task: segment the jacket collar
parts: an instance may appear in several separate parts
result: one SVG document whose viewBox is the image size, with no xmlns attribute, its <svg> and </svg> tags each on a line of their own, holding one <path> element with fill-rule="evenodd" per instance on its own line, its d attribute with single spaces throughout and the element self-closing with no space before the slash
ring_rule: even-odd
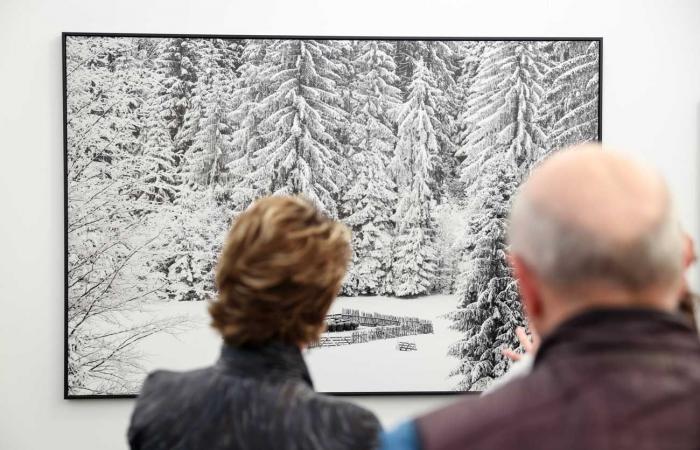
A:
<svg viewBox="0 0 700 450">
<path fill-rule="evenodd" d="M 535 366 L 551 358 L 561 358 L 593 353 L 628 352 L 640 351 L 644 352 L 676 350 L 687 350 L 696 353 L 700 348 L 700 343 L 689 324 L 679 316 L 653 309 L 596 309 L 581 314 L 563 323 L 544 339 L 535 357 Z"/>
<path fill-rule="evenodd" d="M 305 362 L 300 349 L 296 346 L 279 342 L 273 342 L 261 346 L 249 347 L 236 347 L 224 344 L 222 348 L 221 355 L 216 365 L 218 369 L 228 374 L 248 378 L 264 379 L 275 382 L 281 382 L 289 380 L 300 380 L 313 388 L 313 384 Z"/>
</svg>

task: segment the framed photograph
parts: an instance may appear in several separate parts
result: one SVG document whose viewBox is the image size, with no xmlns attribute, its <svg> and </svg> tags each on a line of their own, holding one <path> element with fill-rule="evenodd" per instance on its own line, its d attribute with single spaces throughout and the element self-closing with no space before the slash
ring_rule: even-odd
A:
<svg viewBox="0 0 700 450">
<path fill-rule="evenodd" d="M 601 139 L 602 38 L 440 38 L 174 35 L 63 33 L 65 192 L 65 398 L 127 397 L 137 395 L 146 372 L 160 368 L 183 370 L 210 365 L 217 359 L 221 341 L 208 324 L 207 301 L 216 297 L 213 273 L 225 233 L 236 216 L 258 197 L 283 194 L 301 194 L 352 229 L 353 255 L 343 287 L 328 316 L 326 333 L 304 353 L 317 391 L 338 394 L 432 394 L 482 390 L 509 367 L 500 349 L 519 345 L 513 328 L 524 324 L 517 289 L 506 261 L 505 225 L 511 198 L 533 165 L 552 152 L 572 144 Z"/>
</svg>

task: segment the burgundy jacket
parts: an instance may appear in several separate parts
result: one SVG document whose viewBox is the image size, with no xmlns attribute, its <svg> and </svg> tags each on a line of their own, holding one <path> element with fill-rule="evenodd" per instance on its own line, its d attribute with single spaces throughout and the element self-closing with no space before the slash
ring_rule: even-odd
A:
<svg viewBox="0 0 700 450">
<path fill-rule="evenodd" d="M 544 340 L 536 358 L 533 373 L 482 397 L 469 397 L 448 408 L 424 416 L 415 422 L 422 450 L 604 450 L 700 450 L 700 339 L 681 318 L 650 310 L 601 310 L 587 313 L 566 323 Z"/>
</svg>

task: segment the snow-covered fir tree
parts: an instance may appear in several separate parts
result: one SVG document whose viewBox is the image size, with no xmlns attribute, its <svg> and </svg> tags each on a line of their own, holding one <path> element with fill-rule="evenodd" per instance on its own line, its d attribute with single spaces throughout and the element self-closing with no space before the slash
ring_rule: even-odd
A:
<svg viewBox="0 0 700 450">
<path fill-rule="evenodd" d="M 399 87 L 403 90 L 405 99 L 411 94 L 410 83 L 420 63 L 433 75 L 435 89 L 432 94 L 434 101 L 434 113 L 438 120 L 438 124 L 434 128 L 439 149 L 434 169 L 434 176 L 439 187 L 435 192 L 435 199 L 441 203 L 446 192 L 446 186 L 455 175 L 456 162 L 454 153 L 456 149 L 452 137 L 456 135 L 454 119 L 457 114 L 457 104 L 452 100 L 456 86 L 455 79 L 457 57 L 454 44 L 449 42 L 435 41 L 401 41 L 396 44 L 397 73 L 400 77 Z"/>
<path fill-rule="evenodd" d="M 462 271 L 458 279 L 458 309 L 451 314 L 452 328 L 464 333 L 460 340 L 450 346 L 449 354 L 459 359 L 459 365 L 452 374 L 460 378 L 457 388 L 461 390 L 481 390 L 493 379 L 503 374 L 509 366 L 508 359 L 501 354 L 503 348 L 517 348 L 519 344 L 514 332 L 516 327 L 524 325 L 516 282 L 513 277 L 507 259 L 507 244 L 506 240 L 507 220 L 511 201 L 519 183 L 515 165 L 507 155 L 502 154 L 491 159 L 480 181 L 482 188 L 472 202 L 480 206 L 470 218 L 468 226 L 466 251 L 468 258 L 462 262 Z"/>
<path fill-rule="evenodd" d="M 391 52 L 391 44 L 379 41 L 363 41 L 354 63 L 355 82 L 351 86 L 353 94 L 351 125 L 348 129 L 354 154 L 349 163 L 356 170 L 346 194 L 342 197 L 343 205 L 341 212 L 345 223 L 351 228 L 353 256 L 342 291 L 347 295 L 368 294 L 378 294 L 383 292 L 385 279 L 391 264 L 391 245 L 393 230 L 392 214 L 396 203 L 395 185 L 387 170 L 396 140 L 392 118 L 400 102 L 400 90 L 394 86 L 398 81 Z"/>
<path fill-rule="evenodd" d="M 397 74 L 400 78 L 401 82 L 400 87 L 407 89 L 412 81 L 417 66 L 416 62 L 421 61 L 433 75 L 435 79 L 436 86 L 445 91 L 449 85 L 454 83 L 454 76 L 457 65 L 457 59 L 454 43 L 442 41 L 397 41 L 395 49 L 395 58 L 397 66 Z"/>
<path fill-rule="evenodd" d="M 462 360 L 456 374 L 462 374 L 460 388 L 481 387 L 491 379 L 502 373 L 508 363 L 500 355 L 500 346 L 518 346 L 512 330 L 522 323 L 515 284 L 508 268 L 505 247 L 505 224 L 512 194 L 531 166 L 544 155 L 546 137 L 539 124 L 543 97 L 542 79 L 547 68 L 535 42 L 494 42 L 485 50 L 471 88 L 473 94 L 468 103 L 468 120 L 474 124 L 460 153 L 464 159 L 460 168 L 471 210 L 470 224 L 465 237 L 466 246 L 458 283 L 459 308 L 452 316 L 454 328 L 464 332 L 466 336 L 452 347 L 450 353 Z"/>
<path fill-rule="evenodd" d="M 182 38 L 165 39 L 159 43 L 153 70 L 148 81 L 149 93 L 145 107 L 147 114 L 146 135 L 143 150 L 144 170 L 141 174 L 141 182 L 133 194 L 138 198 L 144 197 L 158 202 L 173 203 L 178 195 L 179 186 L 182 182 L 179 174 L 186 147 L 191 141 L 192 129 L 196 121 L 188 121 L 188 127 L 184 127 L 187 113 L 190 103 L 191 92 L 196 80 L 195 70 L 187 51 L 193 44 Z"/>
<path fill-rule="evenodd" d="M 396 179 L 399 199 L 394 216 L 395 226 L 395 241 L 392 249 L 393 257 L 392 268 L 387 290 L 398 296 L 411 296 L 427 294 L 433 287 L 438 257 L 435 241 L 435 231 L 436 227 L 432 213 L 435 202 L 436 183 L 434 177 L 434 171 L 438 158 L 439 148 L 435 127 L 439 125 L 435 110 L 434 96 L 439 93 L 432 75 L 419 60 L 416 67 L 409 97 L 400 109 L 397 117 L 398 127 L 398 139 L 392 164 Z"/>
<path fill-rule="evenodd" d="M 471 87 L 471 95 L 467 105 L 468 115 L 467 120 L 474 126 L 457 155 L 464 158 L 461 169 L 461 176 L 472 179 L 482 174 L 485 161 L 496 155 L 500 155 L 505 152 L 512 157 L 520 174 L 524 174 L 532 165 L 544 155 L 546 137 L 539 123 L 544 92 L 542 84 L 547 67 L 536 42 L 524 41 L 492 42 L 484 53 L 473 83 Z"/>
<path fill-rule="evenodd" d="M 548 132 L 549 141 L 548 146 L 550 151 L 562 148 L 574 144 L 598 139 L 599 95 L 599 42 L 578 41 L 580 42 L 557 42 L 553 43 L 555 63 L 545 76 L 546 87 L 544 122 Z"/>
<path fill-rule="evenodd" d="M 195 301 L 210 300 L 215 296 L 214 269 L 229 222 L 225 209 L 218 203 L 214 193 L 214 185 L 190 191 L 180 197 L 171 217 L 177 225 L 166 230 L 167 244 L 161 251 L 161 269 L 164 273 L 166 281 L 163 292 L 168 300 L 181 301 Z"/>
<path fill-rule="evenodd" d="M 204 40 L 198 48 L 199 62 L 199 75 L 193 91 L 191 108 L 197 112 L 190 115 L 197 118 L 197 123 L 191 125 L 193 134 L 192 141 L 184 156 L 182 173 L 187 185 L 195 189 L 199 186 L 214 186 L 222 183 L 225 176 L 227 158 L 231 151 L 233 131 L 230 116 L 232 105 L 232 89 L 236 79 L 236 74 L 226 62 L 233 57 L 225 46 L 214 40 Z"/>
<path fill-rule="evenodd" d="M 397 86 L 399 79 L 395 73 L 396 67 L 391 55 L 392 49 L 390 43 L 379 41 L 364 41 L 359 54 L 354 62 L 355 80 L 352 86 L 353 93 L 352 118 L 351 124 L 352 146 L 355 151 L 367 151 L 371 149 L 376 149 L 386 157 L 391 157 L 396 139 L 394 119 L 401 101 L 401 91 Z"/>
<path fill-rule="evenodd" d="M 250 175 L 250 184 L 257 186 L 261 194 L 302 194 L 332 216 L 337 216 L 337 205 L 340 188 L 345 182 L 345 175 L 341 169 L 344 163 L 341 145 L 334 133 L 348 120 L 342 108 L 342 100 L 336 88 L 342 68 L 334 60 L 339 50 L 327 41 L 278 40 L 272 43 L 266 52 L 263 78 L 270 80 L 271 94 L 261 100 L 255 109 L 257 114 L 264 118 L 259 125 L 260 134 L 265 143 L 264 147 L 257 150 L 250 161 L 255 170 Z"/>
<path fill-rule="evenodd" d="M 268 65 L 266 54 L 273 41 L 266 40 L 250 39 L 243 44 L 241 60 L 242 64 L 239 69 L 240 74 L 232 94 L 232 102 L 233 108 L 230 116 L 233 123 L 232 144 L 232 150 L 226 165 L 227 171 L 226 195 L 229 212 L 234 215 L 246 208 L 253 200 L 266 194 L 266 179 L 257 180 L 250 176 L 253 169 L 252 160 L 256 152 L 265 146 L 265 141 L 261 135 L 260 124 L 264 118 L 264 111 L 258 109 L 259 103 L 270 94 L 272 72 L 266 69 Z"/>
<path fill-rule="evenodd" d="M 473 88 L 482 61 L 482 57 L 487 45 L 488 44 L 480 41 L 475 41 L 461 47 L 460 61 L 459 66 L 459 75 L 456 81 L 456 89 L 454 93 L 457 104 L 460 105 L 456 110 L 455 125 L 455 136 L 454 141 L 458 148 L 456 155 L 458 159 L 463 159 L 469 148 L 465 146 L 468 137 L 477 123 L 470 116 L 471 111 L 464 105 L 468 105 L 470 100 L 478 94 Z"/>
<path fill-rule="evenodd" d="M 167 251 L 162 265 L 168 281 L 165 291 L 168 298 L 179 301 L 211 299 L 215 292 L 213 268 L 221 245 L 222 236 L 229 222 L 225 209 L 220 205 L 218 192 L 225 190 L 227 180 L 226 165 L 232 146 L 232 129 L 229 111 L 232 103 L 231 90 L 235 82 L 235 65 L 230 61 L 236 57 L 234 45 L 221 40 L 202 40 L 197 42 L 198 75 L 189 107 L 196 108 L 185 115 L 191 119 L 198 117 L 198 123 L 190 126 L 194 136 L 184 154 L 180 176 L 183 182 L 173 209 L 173 219 L 180 225 L 170 232 Z"/>
<path fill-rule="evenodd" d="M 392 260 L 392 245 L 393 229 L 392 214 L 396 199 L 395 187 L 385 169 L 387 161 L 376 149 L 371 151 L 358 153 L 351 158 L 352 163 L 358 167 L 353 184 L 343 197 L 345 217 L 342 221 L 352 229 L 352 258 L 343 288 L 344 295 L 376 295 L 386 292 L 385 282 Z"/>
<path fill-rule="evenodd" d="M 176 164 L 180 166 L 182 157 L 191 143 L 198 123 L 197 117 L 190 121 L 186 120 L 188 111 L 192 110 L 191 100 L 193 91 L 197 81 L 197 71 L 198 60 L 197 48 L 202 42 L 183 38 L 164 39 L 160 56 L 156 62 L 157 72 L 161 76 L 160 87 L 156 94 L 156 98 L 162 109 L 161 113 L 174 145 L 173 152 L 176 159 Z"/>
</svg>

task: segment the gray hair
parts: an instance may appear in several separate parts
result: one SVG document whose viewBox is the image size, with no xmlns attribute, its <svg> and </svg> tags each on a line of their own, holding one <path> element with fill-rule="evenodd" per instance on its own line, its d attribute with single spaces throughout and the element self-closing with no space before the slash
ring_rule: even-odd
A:
<svg viewBox="0 0 700 450">
<path fill-rule="evenodd" d="M 650 229 L 633 241 L 621 243 L 576 224 L 568 222 L 539 206 L 525 195 L 519 194 L 514 201 L 511 213 L 509 231 L 510 251 L 524 260 L 533 271 L 548 282 L 561 286 L 571 286 L 590 281 L 606 281 L 630 289 L 641 289 L 655 285 L 674 281 L 682 274 L 682 232 L 669 200 L 663 215 Z"/>
</svg>

